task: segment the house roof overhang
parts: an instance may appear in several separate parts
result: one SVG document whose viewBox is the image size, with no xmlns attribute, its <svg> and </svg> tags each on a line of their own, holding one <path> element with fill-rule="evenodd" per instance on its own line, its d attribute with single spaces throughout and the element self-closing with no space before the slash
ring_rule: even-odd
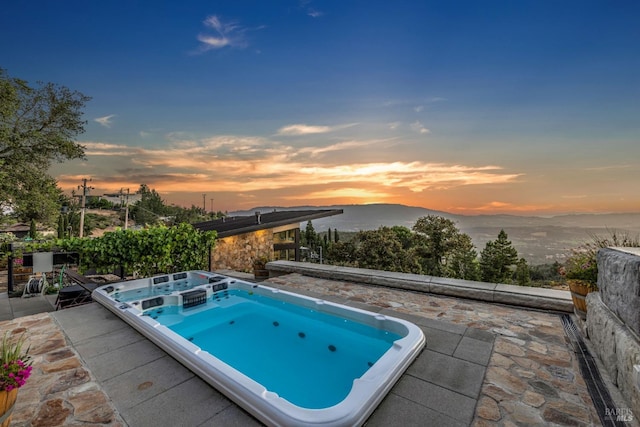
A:
<svg viewBox="0 0 640 427">
<path fill-rule="evenodd" d="M 342 209 L 327 209 L 325 210 L 275 211 L 263 213 L 257 211 L 254 215 L 244 216 L 228 217 L 200 223 L 192 224 L 195 228 L 201 231 L 216 231 L 218 238 L 222 238 L 242 234 L 294 224 L 344 213 Z"/>
</svg>

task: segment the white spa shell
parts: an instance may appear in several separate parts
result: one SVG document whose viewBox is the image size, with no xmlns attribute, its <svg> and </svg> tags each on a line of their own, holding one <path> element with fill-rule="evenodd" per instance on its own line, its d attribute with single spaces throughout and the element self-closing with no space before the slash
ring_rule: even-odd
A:
<svg viewBox="0 0 640 427">
<path fill-rule="evenodd" d="M 99 287 L 92 293 L 92 297 L 125 321 L 200 377 L 264 423 L 273 426 L 356 426 L 364 423 L 396 382 L 425 346 L 425 337 L 420 328 L 407 321 L 281 290 L 203 271 L 190 271 L 112 284 Z M 228 289 L 250 290 L 255 293 L 347 319 L 392 332 L 401 336 L 361 377 L 354 380 L 352 389 L 343 401 L 333 406 L 320 409 L 309 409 L 297 406 L 269 391 L 265 387 L 151 318 L 143 315 L 143 300 L 149 300 L 154 305 L 160 301 L 153 293 L 153 288 L 159 284 L 170 288 L 175 278 L 196 285 L 190 290 L 206 290 L 208 298 L 212 296 L 214 287 L 209 280 L 218 285 L 224 283 Z M 184 290 L 170 291 L 162 295 L 162 304 L 152 307 L 182 305 Z M 146 296 L 140 300 L 120 302 L 113 297 L 114 293 L 135 290 Z"/>
</svg>

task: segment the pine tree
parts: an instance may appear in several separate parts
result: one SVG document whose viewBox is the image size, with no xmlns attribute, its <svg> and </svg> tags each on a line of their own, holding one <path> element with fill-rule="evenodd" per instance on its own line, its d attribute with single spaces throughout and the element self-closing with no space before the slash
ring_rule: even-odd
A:
<svg viewBox="0 0 640 427">
<path fill-rule="evenodd" d="M 69 238 L 71 237 L 71 233 L 69 229 L 69 216 L 68 214 L 64 214 L 63 217 L 63 238 Z"/>
<path fill-rule="evenodd" d="M 36 238 L 37 229 L 36 228 L 36 223 L 34 219 L 32 217 L 30 224 L 29 238 L 34 239 Z"/>
<path fill-rule="evenodd" d="M 304 238 L 305 244 L 311 248 L 315 247 L 317 240 L 317 235 L 315 231 L 311 221 L 309 220 L 307 223 L 304 233 Z"/>
<path fill-rule="evenodd" d="M 530 270 L 526 260 L 521 257 L 517 264 L 515 276 L 516 284 L 522 286 L 527 286 L 531 283 Z"/>
<path fill-rule="evenodd" d="M 57 232 L 57 236 L 59 239 L 63 239 L 65 237 L 64 234 L 64 218 L 62 213 L 58 218 L 58 225 Z"/>
<path fill-rule="evenodd" d="M 517 263 L 518 257 L 517 249 L 513 248 L 511 243 L 508 239 L 507 233 L 503 230 L 501 230 L 496 240 L 487 242 L 485 248 L 481 253 L 480 263 L 481 277 L 483 281 L 493 283 L 507 283 L 511 275 L 511 267 Z"/>
</svg>

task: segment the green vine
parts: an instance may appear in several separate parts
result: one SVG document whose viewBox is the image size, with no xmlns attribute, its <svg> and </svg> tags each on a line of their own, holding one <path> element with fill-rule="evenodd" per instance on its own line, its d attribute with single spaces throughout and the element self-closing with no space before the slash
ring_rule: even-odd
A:
<svg viewBox="0 0 640 427">
<path fill-rule="evenodd" d="M 122 267 L 129 273 L 134 272 L 143 277 L 147 277 L 155 274 L 198 269 L 206 269 L 208 265 L 210 249 L 214 246 L 216 235 L 215 231 L 205 232 L 198 231 L 189 224 L 183 223 L 174 227 L 157 226 L 139 230 L 121 230 L 105 233 L 102 237 L 94 238 L 75 238 L 59 240 L 57 246 L 66 251 L 79 253 L 82 272 L 94 267 L 98 272 L 107 272 Z"/>
<path fill-rule="evenodd" d="M 35 241 L 25 242 L 20 242 L 15 239 L 12 240 L 0 241 L 0 257 L 6 258 L 7 256 L 11 256 L 15 258 L 20 258 L 25 253 L 41 252 L 52 251 L 56 246 L 56 241 L 52 240 L 43 241 L 39 242 Z M 11 251 L 11 243 L 18 243 L 15 248 Z"/>
</svg>

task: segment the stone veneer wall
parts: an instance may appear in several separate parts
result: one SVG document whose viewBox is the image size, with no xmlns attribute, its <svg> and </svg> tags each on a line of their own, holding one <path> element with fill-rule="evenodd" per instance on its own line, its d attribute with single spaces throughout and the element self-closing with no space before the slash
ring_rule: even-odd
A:
<svg viewBox="0 0 640 427">
<path fill-rule="evenodd" d="M 222 238 L 217 240 L 216 244 L 211 256 L 211 260 L 212 270 L 218 270 L 227 269 L 245 272 L 253 272 L 253 261 L 256 257 L 265 256 L 272 260 L 273 256 L 273 232 L 270 230 L 260 230 L 260 231 Z"/>
<path fill-rule="evenodd" d="M 640 248 L 606 248 L 599 251 L 597 256 L 599 292 L 593 292 L 587 296 L 587 317 L 586 321 L 587 333 L 594 348 L 612 380 L 629 404 L 636 417 L 640 418 L 640 382 L 634 370 L 634 365 L 640 366 Z"/>
</svg>

